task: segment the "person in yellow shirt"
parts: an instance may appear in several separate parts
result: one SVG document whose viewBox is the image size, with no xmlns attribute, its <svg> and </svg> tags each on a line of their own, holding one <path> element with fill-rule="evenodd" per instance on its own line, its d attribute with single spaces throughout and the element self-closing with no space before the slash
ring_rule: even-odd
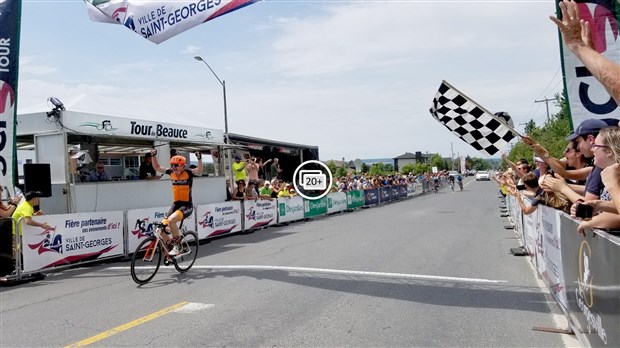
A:
<svg viewBox="0 0 620 348">
<path fill-rule="evenodd" d="M 40 204 L 40 198 L 44 195 L 39 191 L 30 191 L 25 194 L 25 199 L 19 204 L 11 216 L 16 223 L 21 217 L 25 224 L 32 226 L 44 228 L 42 229 L 46 230 L 50 230 L 55 229 L 47 224 L 34 221 L 31 216 L 36 216 L 43 215 L 42 211 L 34 212 L 34 207 Z M 13 235 L 15 235 L 15 224 L 13 227 Z M 20 235 L 22 234 L 20 229 Z"/>
<path fill-rule="evenodd" d="M 232 165 L 233 173 L 234 177 L 234 181 L 237 182 L 240 180 L 247 182 L 247 178 L 246 165 L 247 160 L 245 161 L 241 161 L 241 157 L 240 155 L 236 155 L 235 157 L 235 161 Z"/>
<path fill-rule="evenodd" d="M 290 188 L 290 184 L 286 183 L 284 183 L 282 188 L 279 192 L 278 194 L 278 198 L 285 197 L 291 197 L 291 194 L 289 190 Z"/>
</svg>

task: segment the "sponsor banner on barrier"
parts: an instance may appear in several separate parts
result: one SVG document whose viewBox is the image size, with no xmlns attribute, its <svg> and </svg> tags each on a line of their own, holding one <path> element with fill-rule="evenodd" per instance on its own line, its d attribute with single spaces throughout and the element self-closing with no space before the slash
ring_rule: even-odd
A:
<svg viewBox="0 0 620 348">
<path fill-rule="evenodd" d="M 141 240 L 154 233 L 153 222 L 160 222 L 167 217 L 167 213 L 170 208 L 169 206 L 163 207 L 127 210 L 127 227 L 128 231 L 127 244 L 127 253 L 129 254 L 134 252 Z M 195 231 L 196 229 L 194 215 L 193 215 L 183 221 L 182 231 Z"/>
<path fill-rule="evenodd" d="M 360 190 L 353 190 L 355 191 L 351 191 L 347 192 L 347 207 L 348 209 L 352 209 L 356 208 L 363 207 L 365 203 L 364 191 Z"/>
<path fill-rule="evenodd" d="M 406 193 L 407 197 L 411 197 L 416 195 L 418 194 L 417 190 L 418 186 L 421 186 L 417 183 L 413 183 L 406 186 Z M 421 191 L 420 192 L 421 194 Z"/>
<path fill-rule="evenodd" d="M 302 220 L 304 219 L 304 201 L 302 197 L 296 196 L 291 197 L 285 197 L 277 199 L 278 209 L 278 221 L 279 223 L 295 221 Z"/>
<path fill-rule="evenodd" d="M 347 209 L 347 194 L 344 192 L 338 192 L 334 193 L 327 194 L 327 213 L 334 213 L 344 211 Z"/>
<path fill-rule="evenodd" d="M 534 212 L 528 215 L 523 214 L 523 226 L 524 244 L 526 247 L 530 256 L 535 258 L 536 248 L 536 230 L 536 224 L 538 217 L 539 210 L 537 208 Z M 529 200 L 525 200 L 525 206 L 527 207 L 531 206 Z"/>
<path fill-rule="evenodd" d="M 379 189 L 378 187 L 379 195 L 379 203 L 383 203 L 388 202 L 391 200 L 391 195 L 390 188 L 388 187 L 380 187 Z"/>
<path fill-rule="evenodd" d="M 400 187 L 401 186 L 391 186 L 390 189 L 391 200 L 396 200 L 401 198 Z"/>
<path fill-rule="evenodd" d="M 366 190 L 364 191 L 365 203 L 366 206 L 378 204 L 379 200 L 379 189 L 374 189 L 370 190 Z"/>
<path fill-rule="evenodd" d="M 403 198 L 407 198 L 408 194 L 408 185 L 401 185 L 399 186 L 400 192 L 400 197 Z"/>
<path fill-rule="evenodd" d="M 593 235 L 592 230 L 587 230 L 585 238 L 576 232 L 578 224 L 565 214 L 561 214 L 560 219 L 562 262 L 564 273 L 569 312 L 575 324 L 588 345 L 592 347 L 620 347 L 620 267 L 620 239 L 612 236 Z"/>
<path fill-rule="evenodd" d="M 322 198 L 317 200 L 304 200 L 304 217 L 307 218 L 323 215 L 327 214 L 327 197 Z"/>
<path fill-rule="evenodd" d="M 22 223 L 23 270 L 27 272 L 45 269 L 80 262 L 91 261 L 97 259 L 123 255 L 123 211 L 113 212 L 87 213 L 59 215 L 33 216 L 33 220 L 40 223 L 44 222 L 53 227 L 53 230 L 44 230 L 39 227 L 32 226 Z"/>
<path fill-rule="evenodd" d="M 559 218 L 561 213 L 557 210 L 546 206 L 541 206 L 537 209 L 541 211 L 539 215 L 540 222 L 541 242 L 543 253 L 543 258 L 544 268 L 539 267 L 539 271 L 545 280 L 556 299 L 565 309 L 568 308 L 567 304 L 566 289 L 563 274 L 561 255 L 560 228 L 560 223 Z"/>
<path fill-rule="evenodd" d="M 244 226 L 245 230 L 249 230 L 268 226 L 277 223 L 277 213 L 276 200 L 269 200 L 259 199 L 255 201 L 254 200 L 244 201 L 244 220 L 245 224 Z"/>
<path fill-rule="evenodd" d="M 228 202 L 200 205 L 195 208 L 195 211 L 198 222 L 197 223 L 197 232 L 200 239 L 228 234 L 241 231 L 242 230 L 241 201 L 230 201 Z"/>
</svg>

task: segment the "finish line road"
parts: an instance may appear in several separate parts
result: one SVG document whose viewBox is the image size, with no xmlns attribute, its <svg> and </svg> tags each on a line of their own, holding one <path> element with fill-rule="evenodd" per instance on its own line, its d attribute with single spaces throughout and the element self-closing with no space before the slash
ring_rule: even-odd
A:
<svg viewBox="0 0 620 348">
<path fill-rule="evenodd" d="M 577 345 L 577 341 L 564 335 L 534 331 L 532 327 L 567 328 L 566 323 L 557 320 L 559 310 L 549 294 L 538 286 L 537 278 L 527 258 L 511 256 L 508 249 L 520 245 L 512 230 L 504 230 L 505 220 L 499 216 L 497 186 L 491 182 L 468 181 L 462 193 L 444 188 L 441 192 L 382 206 L 260 230 L 248 235 L 234 235 L 201 245 L 196 265 L 188 273 L 178 274 L 173 267 L 163 267 L 149 284 L 138 286 L 131 279 L 128 262 L 115 262 L 50 274 L 44 280 L 14 287 L 0 288 L 0 346 L 5 347 L 82 346 L 105 347 L 186 347 L 209 346 L 247 347 L 262 346 L 306 347 L 326 346 L 351 347 L 367 346 L 378 347 L 428 346 L 559 347 Z"/>
</svg>

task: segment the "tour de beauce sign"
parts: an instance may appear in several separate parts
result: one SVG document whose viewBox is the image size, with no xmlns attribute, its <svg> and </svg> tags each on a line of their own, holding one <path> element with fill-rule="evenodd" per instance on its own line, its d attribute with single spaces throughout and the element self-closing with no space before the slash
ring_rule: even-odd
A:
<svg viewBox="0 0 620 348">
<path fill-rule="evenodd" d="M 63 118 L 63 124 L 69 129 L 93 135 L 110 136 L 117 136 L 137 138 L 143 138 L 163 141 L 167 140 L 208 143 L 223 143 L 223 131 L 216 129 L 195 127 L 142 120 L 119 118 L 100 115 L 84 114 L 69 114 L 66 112 Z"/>
</svg>

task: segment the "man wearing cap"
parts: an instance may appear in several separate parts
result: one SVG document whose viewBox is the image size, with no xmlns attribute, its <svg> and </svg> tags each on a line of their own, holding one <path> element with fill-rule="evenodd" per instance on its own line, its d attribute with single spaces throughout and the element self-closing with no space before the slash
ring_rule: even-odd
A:
<svg viewBox="0 0 620 348">
<path fill-rule="evenodd" d="M 152 157 L 151 153 L 146 153 L 144 156 L 144 160 L 141 164 L 139 168 L 139 179 L 144 180 L 156 180 L 161 178 L 161 175 L 157 175 L 157 173 L 152 164 Z"/>
<path fill-rule="evenodd" d="M 246 162 L 245 161 L 241 161 L 241 157 L 238 153 L 236 156 L 235 154 L 235 161 L 232 165 L 234 180 L 236 182 L 242 181 L 247 182 L 247 174 L 245 170 L 246 166 Z"/>
<path fill-rule="evenodd" d="M 24 199 L 17 207 L 12 215 L 13 222 L 14 220 L 12 232 L 14 236 L 16 232 L 16 227 L 15 223 L 19 221 L 21 217 L 22 223 L 30 226 L 39 227 L 45 230 L 52 230 L 56 229 L 45 223 L 38 222 L 32 219 L 32 216 L 44 215 L 42 211 L 34 212 L 34 207 L 40 204 L 40 198 L 44 195 L 39 191 L 29 191 L 24 195 Z M 20 238 L 22 235 L 22 231 L 20 228 Z M 15 244 L 14 246 L 13 246 L 16 251 Z M 13 243 L 15 240 L 13 237 Z"/>
</svg>

